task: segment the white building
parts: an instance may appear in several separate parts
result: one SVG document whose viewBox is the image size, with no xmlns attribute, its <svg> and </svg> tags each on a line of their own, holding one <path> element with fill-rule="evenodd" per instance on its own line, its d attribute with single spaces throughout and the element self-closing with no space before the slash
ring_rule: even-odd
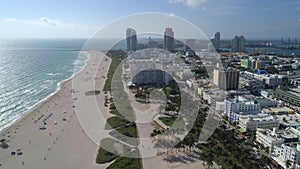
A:
<svg viewBox="0 0 300 169">
<path fill-rule="evenodd" d="M 237 122 L 239 118 L 239 117 L 243 116 L 256 115 L 260 113 L 261 112 L 261 108 L 259 103 L 255 100 L 240 100 L 237 98 L 233 99 L 226 99 L 225 102 L 225 115 L 229 118 L 231 122 Z"/>
<path fill-rule="evenodd" d="M 279 75 L 267 74 L 258 74 L 246 71 L 245 71 L 240 74 L 244 77 L 251 78 L 253 78 L 257 80 L 262 81 L 266 86 L 264 87 L 269 88 L 273 88 L 273 89 L 282 84 L 283 82 L 283 77 Z"/>
<path fill-rule="evenodd" d="M 269 147 L 270 154 L 271 152 L 271 157 L 279 164 L 285 168 L 286 168 L 285 164 L 289 159 L 294 167 L 295 168 L 299 168 L 300 148 L 299 143 L 300 131 L 290 127 L 284 130 L 280 130 L 278 131 L 274 129 L 273 130 L 267 129 L 258 129 L 256 132 L 256 141 L 261 144 L 265 147 Z"/>
<path fill-rule="evenodd" d="M 239 70 L 238 70 L 231 68 L 226 68 L 228 69 L 222 68 L 216 68 L 218 69 L 214 69 L 213 79 L 213 83 L 222 90 L 237 90 L 239 86 Z"/>
<path fill-rule="evenodd" d="M 220 101 L 216 101 L 215 107 L 216 111 L 223 112 L 225 111 L 225 101 L 223 100 L 218 100 Z"/>
<path fill-rule="evenodd" d="M 224 103 L 224 99 L 225 101 L 227 94 L 228 96 L 228 92 L 220 90 L 211 90 L 207 91 L 203 91 L 203 99 L 207 101 L 209 103 L 207 104 L 214 105 L 216 101 L 223 101 Z"/>
<path fill-rule="evenodd" d="M 241 117 L 239 118 L 239 122 L 238 124 L 241 129 L 245 131 L 256 131 L 257 128 L 265 129 L 272 128 L 278 128 L 279 126 L 279 121 L 276 117 L 268 115 L 266 116 L 259 116 Z"/>
<path fill-rule="evenodd" d="M 300 115 L 297 113 L 293 114 L 283 115 L 276 115 L 280 122 L 280 125 L 284 127 L 287 127 L 300 128 Z"/>
<path fill-rule="evenodd" d="M 272 97 L 272 95 L 273 91 L 270 89 L 264 89 L 266 90 L 261 90 L 261 95 L 266 98 Z"/>
<path fill-rule="evenodd" d="M 271 153 L 275 146 L 279 146 L 280 148 L 281 144 L 283 144 L 285 140 L 279 135 L 281 134 L 276 133 L 276 129 L 274 128 L 273 130 L 267 129 L 257 129 L 256 134 L 256 141 L 265 147 L 269 147 Z"/>
<path fill-rule="evenodd" d="M 290 127 L 290 128 L 285 129 L 281 134 L 279 131 L 280 136 L 285 140 L 285 143 L 288 143 L 299 142 L 300 132 L 299 130 L 295 129 Z"/>
<path fill-rule="evenodd" d="M 293 162 L 294 163 L 298 163 L 299 165 L 300 161 L 300 144 L 299 142 L 293 143 L 286 143 L 281 145 L 281 155 L 280 153 L 281 158 L 285 160 L 285 161 L 289 160 Z"/>
<path fill-rule="evenodd" d="M 166 68 L 166 64 L 162 61 L 158 59 L 154 58 L 149 58 L 151 59 L 145 58 L 147 57 L 143 55 L 151 55 L 148 53 L 144 53 L 148 51 L 145 51 L 141 52 L 136 52 L 133 54 L 129 55 L 130 59 L 126 60 L 125 68 L 125 72 L 126 76 L 130 78 L 130 83 L 132 84 L 144 86 L 145 85 L 164 85 L 162 84 L 168 85 L 169 83 L 172 79 L 172 75 L 173 71 L 170 69 Z M 159 57 L 161 56 L 156 56 Z"/>
<path fill-rule="evenodd" d="M 172 76 L 158 67 L 154 66 L 153 67 L 144 63 L 140 62 L 141 63 L 136 63 L 136 65 L 131 65 L 131 70 L 141 70 L 140 72 L 136 72 L 132 71 L 132 75 L 135 75 L 133 76 L 132 77 L 132 83 L 138 85 L 154 85 L 152 84 L 164 85 L 162 84 L 168 85 L 171 80 L 172 80 Z M 147 69 L 142 70 L 142 68 L 144 68 L 147 67 Z M 138 67 L 143 67 L 141 68 Z"/>
<path fill-rule="evenodd" d="M 276 107 L 277 103 L 276 105 L 276 101 L 261 97 L 258 97 L 250 94 L 247 94 L 239 96 L 239 100 L 255 100 L 260 104 L 261 108 L 265 108 Z"/>
</svg>

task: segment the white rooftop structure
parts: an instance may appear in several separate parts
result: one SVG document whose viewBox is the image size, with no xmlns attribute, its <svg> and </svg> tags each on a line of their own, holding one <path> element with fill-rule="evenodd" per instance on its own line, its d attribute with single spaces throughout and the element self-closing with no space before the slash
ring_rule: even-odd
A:
<svg viewBox="0 0 300 169">
<path fill-rule="evenodd" d="M 262 129 L 273 128 L 278 128 L 279 126 L 279 121 L 276 117 L 268 115 L 259 115 L 261 116 L 257 116 L 241 117 L 239 118 L 239 122 L 238 124 L 241 128 L 242 130 L 247 131 L 254 131 L 258 128 L 264 128 Z"/>
</svg>

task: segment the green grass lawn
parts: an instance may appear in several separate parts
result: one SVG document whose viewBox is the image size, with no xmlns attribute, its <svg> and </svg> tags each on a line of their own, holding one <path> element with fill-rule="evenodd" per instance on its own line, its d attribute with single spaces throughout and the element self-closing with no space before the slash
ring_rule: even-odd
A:
<svg viewBox="0 0 300 169">
<path fill-rule="evenodd" d="M 120 133 L 129 137 L 137 138 L 137 128 L 135 124 L 136 123 L 131 123 L 133 124 L 125 125 L 124 126 L 114 129 Z"/>
<path fill-rule="evenodd" d="M 98 90 L 94 91 L 89 91 L 85 92 L 85 95 L 88 96 L 92 96 L 100 94 L 100 91 L 96 91 Z"/>
<path fill-rule="evenodd" d="M 118 157 L 119 156 L 115 154 L 101 147 L 100 147 L 98 151 L 97 157 L 96 159 L 96 163 L 101 164 L 102 164 L 113 161 L 114 159 Z"/>
<path fill-rule="evenodd" d="M 116 109 L 116 107 L 114 103 L 111 103 L 109 107 L 109 109 Z"/>
<path fill-rule="evenodd" d="M 118 139 L 131 145 L 136 146 L 138 144 L 138 140 L 134 138 L 137 138 L 137 129 L 135 123 L 131 123 L 131 124 L 121 126 L 121 127 L 115 129 L 108 133 L 111 135 L 117 139 Z"/>
<path fill-rule="evenodd" d="M 112 117 L 111 116 L 108 120 L 107 118 L 107 122 L 105 126 L 105 129 L 111 129 L 115 128 L 131 123 L 131 122 L 123 118 L 116 116 Z"/>
<path fill-rule="evenodd" d="M 122 114 L 121 115 L 117 109 L 112 109 L 111 108 L 110 113 L 121 117 L 124 117 Z"/>
<path fill-rule="evenodd" d="M 130 147 L 127 146 L 123 144 L 116 140 L 110 138 L 106 138 L 102 140 L 101 139 L 100 145 L 96 159 L 96 163 L 102 164 L 113 161 L 115 159 L 121 155 L 122 154 L 130 151 Z M 118 152 L 118 150 L 116 150 L 115 145 L 118 145 L 118 147 L 122 147 L 123 151 L 124 152 Z"/>
<path fill-rule="evenodd" d="M 172 116 L 170 117 L 159 117 L 158 119 L 166 125 L 168 126 L 172 126 L 176 120 L 178 118 L 176 116 Z"/>
<path fill-rule="evenodd" d="M 142 169 L 142 162 L 140 158 L 134 158 L 140 156 L 137 153 L 139 152 L 135 150 L 135 151 L 129 153 L 131 153 L 130 155 L 126 154 L 125 156 L 121 156 L 116 159 L 112 164 L 107 167 L 107 169 Z M 130 157 L 133 156 L 132 158 Z"/>
<path fill-rule="evenodd" d="M 109 69 L 107 76 L 107 79 L 104 86 L 103 91 L 109 91 L 111 88 L 111 82 L 116 69 L 117 69 L 118 65 L 120 64 L 122 60 L 117 58 L 112 57 L 112 59 Z"/>
</svg>

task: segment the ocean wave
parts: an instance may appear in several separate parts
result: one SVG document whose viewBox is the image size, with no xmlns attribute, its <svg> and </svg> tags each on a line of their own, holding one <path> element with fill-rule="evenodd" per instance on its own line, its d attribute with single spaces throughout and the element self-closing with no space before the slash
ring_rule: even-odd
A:
<svg viewBox="0 0 300 169">
<path fill-rule="evenodd" d="M 17 111 L 18 109 L 17 108 L 21 105 L 18 103 L 16 104 L 10 104 L 10 106 L 5 107 L 0 110 L 1 114 L 5 114 L 7 112 L 13 111 L 11 110 Z"/>
<path fill-rule="evenodd" d="M 63 73 L 47 73 L 48 76 L 52 76 L 61 75 Z"/>
<path fill-rule="evenodd" d="M 35 58 L 31 51 L 27 53 L 28 56 L 26 62 L 28 65 L 24 68 L 20 68 L 16 69 L 12 66 L 10 66 L 16 70 L 10 70 L 11 73 L 15 73 L 16 76 L 11 78 L 10 82 L 8 83 L 9 79 L 5 79 L 5 84 L 13 87 L 5 87 L 3 88 L 9 91 L 1 91 L 0 94 L 1 103 L 0 104 L 0 119 L 4 119 L 0 124 L 0 131 L 8 127 L 23 116 L 29 112 L 35 107 L 46 100 L 53 95 L 59 91 L 61 87 L 61 83 L 66 81 L 73 77 L 84 68 L 87 60 L 91 56 L 86 52 L 73 52 L 61 53 L 49 54 L 48 58 L 43 56 L 48 54 L 43 52 L 37 52 L 37 55 L 42 55 Z M 24 52 L 19 52 L 21 58 L 25 60 L 22 56 L 25 55 Z M 23 66 L 20 61 L 19 59 L 18 66 Z M 9 99 L 4 101 L 4 99 L 9 95 Z M 59 57 L 62 55 L 66 55 L 66 57 Z M 12 61 L 10 64 L 16 63 Z M 58 62 L 57 59 L 62 59 Z M 5 103 L 1 104 L 3 100 Z"/>
</svg>

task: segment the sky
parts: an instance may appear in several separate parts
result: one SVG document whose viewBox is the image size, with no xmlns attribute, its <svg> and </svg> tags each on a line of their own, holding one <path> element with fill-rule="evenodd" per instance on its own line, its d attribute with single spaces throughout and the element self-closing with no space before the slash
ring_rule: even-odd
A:
<svg viewBox="0 0 300 169">
<path fill-rule="evenodd" d="M 15 38 L 88 38 L 95 34 L 97 31 L 122 17 L 138 13 L 149 12 L 159 12 L 185 19 L 194 25 L 204 33 L 207 37 L 212 37 L 215 32 L 220 31 L 222 39 L 232 39 L 234 35 L 244 35 L 246 39 L 268 39 L 293 38 L 300 38 L 300 0 L 197 0 L 71 0 L 51 0 L 44 1 L 28 0 L 24 1 L 18 0 L 1 0 L 0 11 L 0 39 Z"/>
</svg>

